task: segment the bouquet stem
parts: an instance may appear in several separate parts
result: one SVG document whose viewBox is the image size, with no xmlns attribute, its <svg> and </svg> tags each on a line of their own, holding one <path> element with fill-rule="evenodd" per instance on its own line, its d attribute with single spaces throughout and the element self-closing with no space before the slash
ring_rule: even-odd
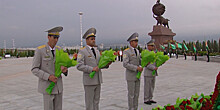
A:
<svg viewBox="0 0 220 110">
<path fill-rule="evenodd" d="M 52 81 L 46 90 L 46 91 L 50 96 L 55 85 L 54 81 L 53 83 Z"/>
<path fill-rule="evenodd" d="M 140 79 L 141 73 L 139 70 L 136 76 L 139 80 Z"/>
<path fill-rule="evenodd" d="M 153 70 L 152 75 L 154 76 L 156 72 L 157 71 Z"/>
<path fill-rule="evenodd" d="M 89 74 L 90 78 L 93 78 L 96 72 L 94 71 L 93 71 Z"/>
</svg>

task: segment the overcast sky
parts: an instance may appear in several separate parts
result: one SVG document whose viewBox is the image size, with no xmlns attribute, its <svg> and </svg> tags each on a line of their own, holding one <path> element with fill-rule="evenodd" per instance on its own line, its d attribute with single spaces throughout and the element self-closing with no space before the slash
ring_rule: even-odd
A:
<svg viewBox="0 0 220 110">
<path fill-rule="evenodd" d="M 152 7 L 156 2 L 156 0 L 0 0 L 0 48 L 2 48 L 4 40 L 6 40 L 8 48 L 12 47 L 12 39 L 15 39 L 15 43 L 16 47 L 34 47 L 47 43 L 47 33 L 43 31 L 56 26 L 63 26 L 64 30 L 61 32 L 61 36 L 59 40 L 59 45 L 65 44 L 70 46 L 80 44 L 80 21 L 78 12 L 83 12 L 83 34 L 88 28 L 95 27 L 97 30 L 97 44 L 103 43 L 106 44 L 114 43 L 116 44 L 127 43 L 126 41 L 129 36 L 135 32 L 139 33 L 140 43 L 151 40 L 147 33 L 152 31 L 153 27 L 156 23 L 156 21 L 152 16 Z M 213 39 L 218 40 L 220 37 L 220 16 L 219 12 L 220 8 L 220 0 L 162 0 L 160 2 L 166 6 L 166 11 L 163 16 L 170 20 L 169 25 L 173 32 L 177 34 L 174 39 L 178 41 L 186 40 L 187 41 L 204 40 Z"/>
</svg>

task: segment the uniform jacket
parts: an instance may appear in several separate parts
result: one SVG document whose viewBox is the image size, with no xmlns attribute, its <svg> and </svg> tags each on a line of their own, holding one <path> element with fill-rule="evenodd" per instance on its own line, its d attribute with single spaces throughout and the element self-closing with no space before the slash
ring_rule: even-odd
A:
<svg viewBox="0 0 220 110">
<path fill-rule="evenodd" d="M 102 77 L 102 73 L 100 68 L 99 71 L 95 73 L 94 77 L 92 78 L 89 77 L 89 75 L 92 71 L 94 66 L 95 67 L 99 65 L 98 64 L 100 59 L 100 54 L 99 50 L 98 50 L 94 48 L 96 53 L 96 59 L 91 49 L 87 46 L 83 47 L 85 48 L 80 49 L 77 57 L 78 65 L 77 63 L 77 68 L 79 71 L 83 71 L 83 84 L 86 85 L 97 85 L 102 83 L 103 82 Z"/>
<path fill-rule="evenodd" d="M 126 69 L 125 73 L 126 75 L 126 80 L 133 81 L 139 80 L 138 79 L 137 77 L 136 79 L 137 72 L 138 74 L 137 67 L 140 66 L 141 62 L 140 54 L 138 49 L 136 49 L 137 51 L 137 57 L 134 50 L 134 49 L 129 46 L 129 48 L 125 49 L 123 53 L 124 54 L 123 57 L 123 65 Z"/>
<path fill-rule="evenodd" d="M 45 45 L 40 46 L 36 49 L 35 54 L 33 59 L 32 68 L 31 70 L 33 74 L 39 78 L 38 85 L 38 92 L 45 94 L 47 94 L 45 90 L 49 85 L 52 82 L 48 79 L 50 75 L 54 75 L 55 73 L 55 56 L 54 58 L 48 44 L 47 44 Z M 57 94 L 62 92 L 63 90 L 63 88 L 62 77 L 59 77 L 55 86 L 53 89 L 52 94 Z M 61 48 L 57 46 L 54 48 L 59 49 Z M 55 55 L 55 50 L 54 53 Z"/>
</svg>

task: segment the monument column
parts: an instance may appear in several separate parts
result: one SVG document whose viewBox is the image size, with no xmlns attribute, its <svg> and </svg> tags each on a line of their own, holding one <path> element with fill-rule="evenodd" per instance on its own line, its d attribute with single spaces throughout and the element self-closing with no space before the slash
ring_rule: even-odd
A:
<svg viewBox="0 0 220 110">
<path fill-rule="evenodd" d="M 177 33 L 173 33 L 171 29 L 165 27 L 160 25 L 154 25 L 153 27 L 153 31 L 147 34 L 152 37 L 150 38 L 155 40 L 155 43 L 157 50 L 161 50 L 160 47 L 160 45 L 163 45 L 165 41 L 169 41 L 172 40 L 173 42 L 173 38 L 176 34 Z"/>
<path fill-rule="evenodd" d="M 153 13 L 153 19 L 154 17 L 157 21 L 157 24 L 153 26 L 153 31 L 147 34 L 152 37 L 150 38 L 155 40 L 155 43 L 157 50 L 161 50 L 160 45 L 162 45 L 166 42 L 164 41 L 173 41 L 173 37 L 177 34 L 175 33 L 173 33 L 171 29 L 169 27 L 168 23 L 170 20 L 163 17 L 162 15 L 163 15 L 165 11 L 165 6 L 159 2 L 161 1 L 159 0 L 157 0 L 156 4 L 154 5 L 152 9 Z"/>
</svg>

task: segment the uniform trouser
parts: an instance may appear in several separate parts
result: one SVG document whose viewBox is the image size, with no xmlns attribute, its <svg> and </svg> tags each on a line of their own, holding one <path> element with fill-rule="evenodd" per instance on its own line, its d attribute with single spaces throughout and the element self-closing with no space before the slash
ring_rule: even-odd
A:
<svg viewBox="0 0 220 110">
<path fill-rule="evenodd" d="M 209 62 L 210 61 L 209 56 L 208 54 L 207 56 L 207 62 Z"/>
<path fill-rule="evenodd" d="M 138 81 L 127 81 L 128 96 L 128 104 L 129 110 L 137 110 L 138 108 L 138 100 L 140 88 L 140 80 L 136 80 Z"/>
<path fill-rule="evenodd" d="M 44 110 L 62 110 L 62 95 L 64 94 L 60 93 L 58 94 L 53 94 L 51 95 L 47 94 L 43 94 L 44 106 Z"/>
<path fill-rule="evenodd" d="M 155 86 L 155 76 L 145 76 L 144 79 L 144 102 L 151 100 L 153 97 L 153 93 Z"/>
<path fill-rule="evenodd" d="M 99 110 L 99 103 L 100 97 L 101 85 L 84 85 L 85 94 L 85 98 L 86 110 Z"/>
</svg>

